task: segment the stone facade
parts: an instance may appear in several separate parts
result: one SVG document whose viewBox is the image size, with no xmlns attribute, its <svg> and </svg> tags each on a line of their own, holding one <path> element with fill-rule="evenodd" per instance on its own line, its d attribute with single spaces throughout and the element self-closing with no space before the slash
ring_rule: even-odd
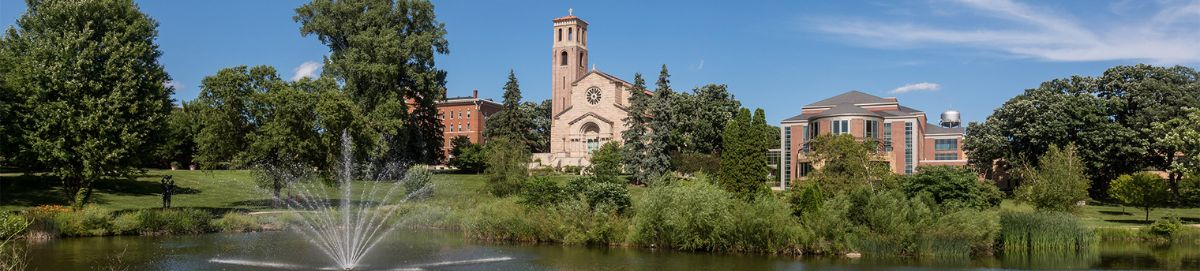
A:
<svg viewBox="0 0 1200 271">
<path fill-rule="evenodd" d="M 626 128 L 623 121 L 626 117 L 630 94 L 628 90 L 631 84 L 617 77 L 597 70 L 593 67 L 591 71 L 587 71 L 588 59 L 587 51 L 588 25 L 584 20 L 572 15 L 554 19 L 552 57 L 552 111 L 550 142 L 550 152 L 535 154 L 534 158 L 536 165 L 553 167 L 574 166 L 585 166 L 589 164 L 591 152 L 608 142 L 622 142 L 621 134 Z"/>
</svg>

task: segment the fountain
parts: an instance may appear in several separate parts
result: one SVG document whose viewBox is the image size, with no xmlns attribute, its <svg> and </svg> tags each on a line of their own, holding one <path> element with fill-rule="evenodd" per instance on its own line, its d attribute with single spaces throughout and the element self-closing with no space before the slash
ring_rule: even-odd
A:
<svg viewBox="0 0 1200 271">
<path fill-rule="evenodd" d="M 353 270 L 360 267 L 360 261 L 381 241 L 396 229 L 398 223 L 394 223 L 398 205 L 416 197 L 428 196 L 433 191 L 428 182 L 404 177 L 410 167 L 396 159 L 385 159 L 371 163 L 364 168 L 359 168 L 352 160 L 353 149 L 348 136 L 343 132 L 341 143 L 341 157 L 333 183 L 321 182 L 308 167 L 289 165 L 274 165 L 264 166 L 264 178 L 276 178 L 284 183 L 292 195 L 280 199 L 289 212 L 299 215 L 301 219 L 291 226 L 331 260 L 335 266 L 326 270 Z M 240 259 L 210 259 L 215 263 L 284 269 L 300 269 L 305 267 L 286 263 L 253 261 Z M 471 264 L 510 260 L 509 257 L 456 261 L 412 266 L 398 270 L 418 270 L 422 268 L 450 264 Z"/>
</svg>

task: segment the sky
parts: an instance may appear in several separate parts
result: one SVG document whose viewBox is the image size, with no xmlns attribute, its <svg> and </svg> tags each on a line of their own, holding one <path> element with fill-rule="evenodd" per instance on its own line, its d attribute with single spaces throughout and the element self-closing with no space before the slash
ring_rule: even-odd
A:
<svg viewBox="0 0 1200 271">
<path fill-rule="evenodd" d="M 897 97 L 901 103 L 925 111 L 933 121 L 947 108 L 961 111 L 965 121 L 980 121 L 1010 98 L 1045 81 L 1074 75 L 1097 76 L 1111 66 L 1139 64 L 1199 66 L 1200 62 L 1200 1 L 1104 1 L 916 0 L 884 1 L 725 1 L 710 0 L 676 1 L 434 1 L 437 19 L 445 24 L 451 53 L 436 57 L 437 66 L 448 72 L 447 96 L 466 96 L 478 88 L 480 96 L 500 100 L 509 69 L 516 72 L 525 99 L 539 101 L 550 97 L 552 57 L 552 18 L 566 16 L 569 9 L 589 23 L 589 58 L 597 69 L 629 80 L 641 72 L 652 84 L 662 64 L 669 68 L 673 90 L 686 91 L 707 84 L 724 84 L 746 108 L 764 108 L 771 123 L 799 114 L 802 106 L 853 89 L 884 97 Z M 305 1 L 273 1 L 213 0 L 203 1 L 136 1 L 141 9 L 159 22 L 157 42 L 163 54 L 160 61 L 171 76 L 177 102 L 196 98 L 202 79 L 223 68 L 244 65 L 271 65 L 287 80 L 319 74 L 328 49 L 312 36 L 302 37 L 292 15 Z M 0 27 L 11 27 L 26 8 L 22 0 L 0 0 Z"/>
</svg>

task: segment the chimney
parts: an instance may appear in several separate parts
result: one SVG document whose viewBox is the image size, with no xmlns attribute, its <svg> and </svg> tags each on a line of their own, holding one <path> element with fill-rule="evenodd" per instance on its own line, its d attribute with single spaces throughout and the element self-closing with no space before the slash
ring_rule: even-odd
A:
<svg viewBox="0 0 1200 271">
<path fill-rule="evenodd" d="M 473 91 L 473 98 L 479 99 L 478 98 L 478 91 L 479 90 L 475 89 Z"/>
</svg>

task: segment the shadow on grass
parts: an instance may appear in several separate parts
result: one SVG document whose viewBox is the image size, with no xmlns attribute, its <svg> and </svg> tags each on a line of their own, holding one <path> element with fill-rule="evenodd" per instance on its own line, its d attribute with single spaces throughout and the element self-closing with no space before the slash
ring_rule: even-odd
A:
<svg viewBox="0 0 1200 271">
<path fill-rule="evenodd" d="M 1104 220 L 1104 221 L 1116 223 L 1132 224 L 1147 225 L 1151 224 L 1153 222 L 1151 221 L 1146 221 L 1142 219 L 1110 219 L 1108 220 Z"/>
<path fill-rule="evenodd" d="M 286 208 L 286 206 L 275 204 L 274 200 L 270 199 L 257 199 L 253 200 L 246 200 L 229 203 L 228 206 L 243 207 L 254 209 L 267 209 Z M 325 199 L 316 200 L 315 202 L 322 203 L 326 206 L 336 207 L 341 205 L 340 200 L 327 198 Z M 354 200 L 350 202 L 350 206 L 361 206 L 366 204 L 375 205 L 380 202 L 374 201 L 370 201 Z"/>
<path fill-rule="evenodd" d="M 1107 215 L 1134 215 L 1130 212 L 1118 211 L 1099 211 L 1099 213 Z"/>
<path fill-rule="evenodd" d="M 20 175 L 16 176 L 0 176 L 0 205 L 30 207 L 44 205 L 68 205 L 67 198 L 61 188 L 61 179 L 57 177 L 48 175 Z M 111 195 L 134 196 L 154 196 L 161 195 L 161 184 L 157 181 L 164 175 L 143 175 L 138 178 L 146 178 L 150 180 L 139 180 L 135 178 L 111 178 L 95 182 L 91 203 L 104 204 L 108 202 L 105 198 L 106 194 Z M 177 184 L 174 195 L 201 193 L 199 189 L 184 187 Z"/>
</svg>

